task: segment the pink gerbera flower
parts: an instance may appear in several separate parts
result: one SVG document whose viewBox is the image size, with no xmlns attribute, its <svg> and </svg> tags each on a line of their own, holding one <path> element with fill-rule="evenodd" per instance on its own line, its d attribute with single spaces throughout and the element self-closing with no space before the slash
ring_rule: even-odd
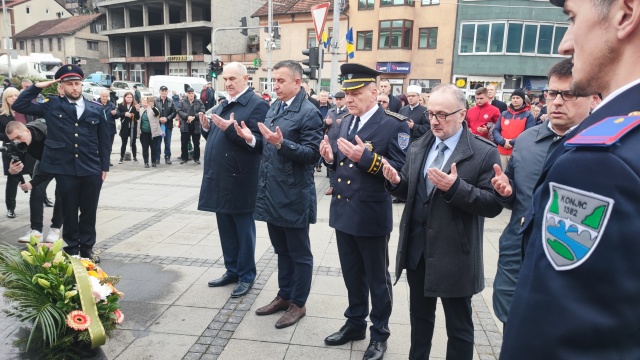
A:
<svg viewBox="0 0 640 360">
<path fill-rule="evenodd" d="M 114 313 L 116 316 L 116 324 L 121 324 L 124 320 L 124 315 L 120 309 L 116 309 Z"/>
<path fill-rule="evenodd" d="M 71 328 L 78 331 L 83 331 L 87 329 L 91 324 L 91 319 L 85 312 L 78 310 L 73 311 L 67 315 L 67 325 Z"/>
</svg>

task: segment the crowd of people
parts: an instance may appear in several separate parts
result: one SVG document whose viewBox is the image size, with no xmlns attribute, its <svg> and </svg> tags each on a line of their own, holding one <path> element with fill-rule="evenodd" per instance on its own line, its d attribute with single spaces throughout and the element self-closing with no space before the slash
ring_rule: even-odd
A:
<svg viewBox="0 0 640 360">
<path fill-rule="evenodd" d="M 278 262 L 278 293 L 272 301 L 254 311 L 258 317 L 282 313 L 273 325 L 278 329 L 294 325 L 306 315 L 313 269 L 309 229 L 318 220 L 314 170 L 326 165 L 330 179 L 329 224 L 335 231 L 342 275 L 348 294 L 344 325 L 324 339 L 326 345 L 335 346 L 365 339 L 371 322 L 364 360 L 383 359 L 392 330 L 393 283 L 389 270 L 389 243 L 393 226 L 392 196 L 405 203 L 400 223 L 395 270 L 396 283 L 405 271 L 410 293 L 410 359 L 430 358 L 437 301 L 441 301 L 446 321 L 447 359 L 473 359 L 474 333 L 471 298 L 485 288 L 483 248 L 484 219 L 497 216 L 505 207 L 512 214 L 499 242 L 499 259 L 493 286 L 493 311 L 505 327 L 501 359 L 578 359 L 639 358 L 640 350 L 637 276 L 639 272 L 637 230 L 639 173 L 640 73 L 634 65 L 640 48 L 640 1 L 592 0 L 588 6 L 576 0 L 550 0 L 553 5 L 564 7 L 572 22 L 560 45 L 560 53 L 573 56 L 556 62 L 548 72 L 548 90 L 531 104 L 524 90 L 514 90 L 508 105 L 496 99 L 493 85 L 475 89 L 475 104 L 470 108 L 465 93 L 452 84 L 439 84 L 427 95 L 417 86 L 409 86 L 402 99 L 391 95 L 388 81 L 377 81 L 380 72 L 359 64 L 342 64 L 344 84 L 332 97 L 321 91 L 315 100 L 304 83 L 300 63 L 291 60 L 279 61 L 273 68 L 275 101 L 249 88 L 247 68 L 239 62 L 226 63 L 222 75 L 228 96 L 207 116 L 204 102 L 191 91 L 176 105 L 163 88 L 159 99 L 139 99 L 129 92 L 120 106 L 111 106 L 106 95 L 100 105 L 85 101 L 78 95 L 82 71 L 75 66 L 65 66 L 55 75 L 63 91 L 42 104 L 35 101 L 41 90 L 56 81 L 41 82 L 21 93 L 5 89 L 0 117 L 3 142 L 27 143 L 29 154 L 40 163 L 32 168 L 25 159 L 5 162 L 5 172 L 11 176 L 33 170 L 33 181 L 19 185 L 24 191 L 39 188 L 56 177 L 56 206 L 62 198 L 60 215 L 51 222 L 62 225 L 66 252 L 92 258 L 95 239 L 95 215 L 101 184 L 105 180 L 115 131 L 112 122 L 122 118 L 123 152 L 130 137 L 142 140 L 144 165 L 160 163 L 160 140 L 172 120 L 180 118 L 182 163 L 187 163 L 187 141 L 193 141 L 193 161 L 200 164 L 199 135 L 207 139 L 198 209 L 215 213 L 226 273 L 208 282 L 209 287 L 233 285 L 232 298 L 247 295 L 255 280 L 255 221 L 264 221 Z M 32 208 L 40 207 L 31 229 L 42 230 L 43 191 L 32 191 Z M 27 122 L 27 115 L 47 118 L 48 132 L 38 121 Z M 97 143 L 97 154 L 83 149 Z M 595 35 L 603 38 L 601 44 L 591 41 Z"/>
</svg>

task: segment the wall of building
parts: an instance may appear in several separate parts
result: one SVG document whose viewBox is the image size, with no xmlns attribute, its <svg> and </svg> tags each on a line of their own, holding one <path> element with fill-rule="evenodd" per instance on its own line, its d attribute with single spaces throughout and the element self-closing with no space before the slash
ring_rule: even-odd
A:
<svg viewBox="0 0 640 360">
<path fill-rule="evenodd" d="M 13 28 L 12 35 L 16 34 L 37 23 L 44 20 L 52 20 L 60 18 L 57 13 L 62 13 L 61 17 L 66 18 L 72 15 L 63 7 L 54 0 L 31 0 L 9 8 L 10 9 L 7 15 L 7 21 L 11 20 L 11 25 Z M 5 33 L 5 27 L 0 25 L 0 37 L 4 39 Z M 2 9 L 0 9 L 0 21 L 3 21 L 3 16 Z"/>
<path fill-rule="evenodd" d="M 259 26 L 259 19 L 249 17 L 266 2 L 263 0 L 243 0 L 242 2 L 230 1 L 214 1 L 211 10 L 211 17 L 214 27 L 237 27 L 241 26 L 241 17 L 247 17 L 247 26 Z M 247 36 L 242 35 L 239 30 L 218 31 L 216 42 L 216 54 L 238 54 L 247 52 Z M 262 32 L 258 29 L 247 30 L 249 35 L 256 35 Z"/>
</svg>

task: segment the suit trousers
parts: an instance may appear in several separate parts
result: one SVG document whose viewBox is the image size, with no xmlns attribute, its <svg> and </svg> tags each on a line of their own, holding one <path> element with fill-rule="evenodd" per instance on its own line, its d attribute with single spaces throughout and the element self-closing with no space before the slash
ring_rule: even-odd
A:
<svg viewBox="0 0 640 360">
<path fill-rule="evenodd" d="M 100 192 L 103 183 L 101 175 L 79 176 L 55 174 L 57 187 L 62 203 L 63 225 L 63 239 L 67 245 L 64 249 L 69 254 L 78 254 L 81 246 L 84 249 L 92 249 L 96 241 L 96 215 Z M 79 209 L 80 215 L 77 214 Z"/>
<path fill-rule="evenodd" d="M 278 295 L 285 300 L 290 300 L 299 307 L 303 307 L 306 303 L 310 290 L 312 278 L 313 266 L 313 257 L 310 246 L 309 229 L 308 225 L 301 228 L 294 228 L 278 226 L 267 222 L 270 239 L 275 252 L 278 256 L 278 280 L 279 290 Z"/>
<path fill-rule="evenodd" d="M 348 293 L 349 306 L 344 314 L 347 319 L 346 324 L 360 330 L 366 329 L 366 316 L 370 317 L 372 324 L 370 328 L 371 335 L 370 340 L 386 341 L 390 335 L 389 325 L 389 318 L 391 314 L 393 301 L 392 294 L 392 283 L 388 268 L 389 263 L 388 248 L 389 235 L 375 237 L 355 236 L 336 230 L 337 244 L 343 277 Z M 369 294 L 371 294 L 372 309 L 369 315 Z"/>
<path fill-rule="evenodd" d="M 16 206 L 17 189 L 18 189 L 20 182 L 19 175 L 7 175 L 6 183 L 5 188 L 5 201 L 7 210 L 15 210 Z"/>
<path fill-rule="evenodd" d="M 231 214 L 221 213 L 217 212 L 216 217 L 225 266 L 227 273 L 235 277 L 238 277 L 239 281 L 250 283 L 254 281 L 256 277 L 255 250 L 256 238 L 256 233 L 255 222 L 253 218 L 253 213 Z"/>
<path fill-rule="evenodd" d="M 407 277 L 410 290 L 410 311 L 411 333 L 411 344 L 409 356 L 409 360 L 428 360 L 431 348 L 434 328 L 437 297 L 424 297 L 425 271 L 425 261 L 423 256 L 415 270 L 407 269 Z M 471 304 L 471 296 L 456 298 L 441 298 L 445 316 L 447 334 L 448 338 L 446 360 L 471 360 L 473 356 L 474 332 Z"/>
</svg>

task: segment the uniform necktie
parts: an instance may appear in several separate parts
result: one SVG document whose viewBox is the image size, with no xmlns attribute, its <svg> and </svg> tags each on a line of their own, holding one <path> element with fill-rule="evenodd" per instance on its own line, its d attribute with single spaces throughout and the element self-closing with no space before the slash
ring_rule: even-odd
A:
<svg viewBox="0 0 640 360">
<path fill-rule="evenodd" d="M 348 135 L 348 141 L 350 141 L 350 142 L 354 140 L 356 135 L 358 131 L 360 121 L 360 117 L 356 117 L 352 128 Z"/>
<path fill-rule="evenodd" d="M 435 168 L 439 169 L 443 166 L 445 156 L 444 154 L 448 147 L 444 142 L 440 142 L 437 146 L 436 149 L 438 153 L 436 157 L 433 161 L 429 166 L 429 168 Z M 427 194 L 429 194 L 433 191 L 434 185 L 428 178 L 428 177 L 425 173 L 425 180 L 427 188 Z"/>
</svg>

